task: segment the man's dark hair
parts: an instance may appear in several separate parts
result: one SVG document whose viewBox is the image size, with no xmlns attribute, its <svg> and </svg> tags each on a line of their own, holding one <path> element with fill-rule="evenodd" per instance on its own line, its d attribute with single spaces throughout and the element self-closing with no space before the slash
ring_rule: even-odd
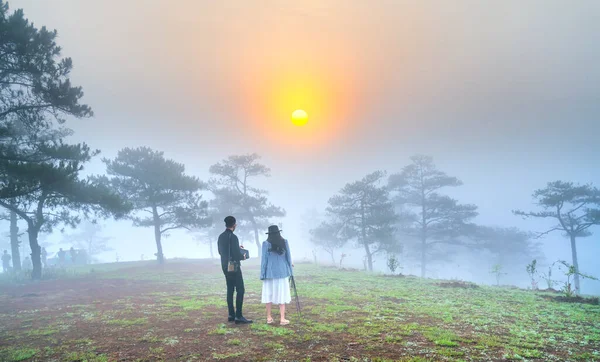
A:
<svg viewBox="0 0 600 362">
<path fill-rule="evenodd" d="M 236 223 L 236 221 L 235 217 L 231 216 L 227 216 L 224 220 L 225 224 L 227 228 L 233 227 Z"/>
</svg>

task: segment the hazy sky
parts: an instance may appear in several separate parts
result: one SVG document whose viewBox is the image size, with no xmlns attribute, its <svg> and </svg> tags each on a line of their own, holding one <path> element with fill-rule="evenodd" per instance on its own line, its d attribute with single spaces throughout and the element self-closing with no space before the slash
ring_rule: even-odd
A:
<svg viewBox="0 0 600 362">
<path fill-rule="evenodd" d="M 442 169 L 464 181 L 465 186 L 451 192 L 462 201 L 480 205 L 479 223 L 541 229 L 547 224 L 524 222 L 510 213 L 513 208 L 530 208 L 532 191 L 555 179 L 600 183 L 599 150 L 600 118 L 600 1 L 486 1 L 314 0 L 292 1 L 274 0 L 166 1 L 150 0 L 56 1 L 10 0 L 11 9 L 23 8 L 27 17 L 39 26 L 57 29 L 64 55 L 74 58 L 73 82 L 84 87 L 85 101 L 94 109 L 95 118 L 69 122 L 77 137 L 102 150 L 105 157 L 113 157 L 119 148 L 143 145 L 165 151 L 167 156 L 185 163 L 190 172 L 206 180 L 209 166 L 231 154 L 258 152 L 274 172 L 268 184 L 273 202 L 289 210 L 284 225 L 292 234 L 298 232 L 299 216 L 309 207 L 323 208 L 328 198 L 345 184 L 378 168 L 397 173 L 414 153 L 430 153 Z M 581 269 L 590 271 L 600 250 L 600 229 L 596 236 L 580 241 Z M 546 238 L 550 255 L 570 255 L 567 241 L 557 234 Z M 288 118 L 295 108 L 306 109 L 310 118 L 306 128 L 294 127 Z M 178 248 L 165 242 L 166 256 L 178 254 Z M 103 166 L 97 162 L 94 172 L 103 172 Z"/>
</svg>

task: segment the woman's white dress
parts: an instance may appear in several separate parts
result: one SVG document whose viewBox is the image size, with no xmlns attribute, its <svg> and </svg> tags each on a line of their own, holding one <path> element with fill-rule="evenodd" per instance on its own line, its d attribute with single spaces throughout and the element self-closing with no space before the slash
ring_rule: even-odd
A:
<svg viewBox="0 0 600 362">
<path fill-rule="evenodd" d="M 284 278 L 272 279 L 267 279 L 263 280 L 262 297 L 262 303 L 286 304 L 291 302 L 291 295 L 290 290 L 289 277 Z"/>
</svg>

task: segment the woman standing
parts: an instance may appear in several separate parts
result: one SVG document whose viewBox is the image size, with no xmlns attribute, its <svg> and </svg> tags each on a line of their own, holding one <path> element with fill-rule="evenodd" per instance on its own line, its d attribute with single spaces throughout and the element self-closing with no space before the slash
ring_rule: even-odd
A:
<svg viewBox="0 0 600 362">
<path fill-rule="evenodd" d="M 292 274 L 292 267 L 291 256 L 288 241 L 281 236 L 281 231 L 276 224 L 268 227 L 268 236 L 267 241 L 263 242 L 262 247 L 261 272 L 260 278 L 263 282 L 262 295 L 262 303 L 266 304 L 267 320 L 267 324 L 272 324 L 273 320 L 271 312 L 271 308 L 273 304 L 279 305 L 280 311 L 280 325 L 286 325 L 290 323 L 285 317 L 285 304 L 290 303 L 291 301 L 289 278 Z"/>
</svg>

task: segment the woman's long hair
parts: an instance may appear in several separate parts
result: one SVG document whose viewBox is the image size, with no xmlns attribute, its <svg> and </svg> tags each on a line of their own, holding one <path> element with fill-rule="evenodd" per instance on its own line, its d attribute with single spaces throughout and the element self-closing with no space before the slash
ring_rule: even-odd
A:
<svg viewBox="0 0 600 362">
<path fill-rule="evenodd" d="M 270 243 L 271 247 L 269 248 L 269 252 L 275 252 L 281 255 L 284 253 L 285 249 L 285 241 L 283 237 L 282 237 L 280 233 L 272 233 L 268 235 L 267 241 Z"/>
</svg>

